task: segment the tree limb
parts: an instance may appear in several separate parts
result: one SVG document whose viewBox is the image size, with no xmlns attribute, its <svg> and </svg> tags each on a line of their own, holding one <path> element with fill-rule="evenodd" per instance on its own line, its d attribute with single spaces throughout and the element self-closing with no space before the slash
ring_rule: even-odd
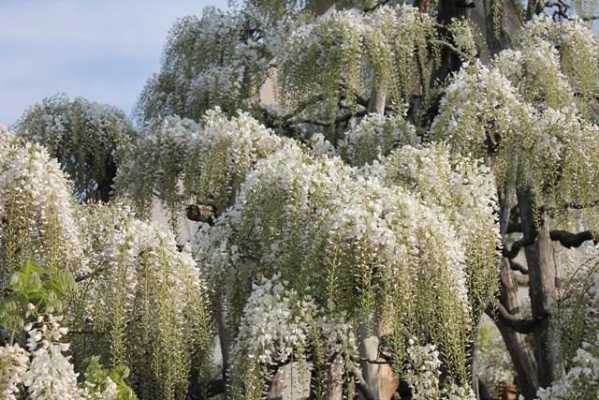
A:
<svg viewBox="0 0 599 400">
<path fill-rule="evenodd" d="M 99 268 L 95 270 L 85 274 L 75 276 L 74 279 L 75 282 L 78 283 L 94 277 L 101 274 L 102 273 L 108 269 L 108 267 L 102 267 L 104 268 Z"/>
<path fill-rule="evenodd" d="M 544 318 L 536 319 L 522 319 L 512 314 L 506 309 L 504 305 L 498 302 L 495 308 L 489 307 L 485 312 L 495 321 L 511 328 L 518 333 L 527 334 L 533 332 L 537 326 L 541 323 Z"/>
<path fill-rule="evenodd" d="M 521 223 L 517 222 L 509 222 L 508 224 L 507 231 L 508 235 L 510 233 L 515 233 L 522 232 L 522 227 Z"/>
<path fill-rule="evenodd" d="M 527 268 L 521 264 L 516 262 L 511 259 L 509 259 L 510 268 L 515 271 L 517 271 L 521 273 L 526 275 L 529 273 L 528 268 Z"/>
<path fill-rule="evenodd" d="M 550 232 L 551 240 L 560 242 L 561 245 L 567 248 L 576 248 L 581 246 L 584 242 L 593 240 L 594 245 L 598 243 L 598 237 L 597 232 L 589 230 L 576 233 L 572 233 L 567 231 L 561 230 L 555 230 Z"/>
<path fill-rule="evenodd" d="M 513 243 L 509 250 L 506 245 L 502 250 L 503 256 L 511 260 L 517 256 L 521 249 L 525 247 L 533 244 L 535 240 L 535 237 L 526 237 L 526 236 L 518 240 Z"/>
</svg>

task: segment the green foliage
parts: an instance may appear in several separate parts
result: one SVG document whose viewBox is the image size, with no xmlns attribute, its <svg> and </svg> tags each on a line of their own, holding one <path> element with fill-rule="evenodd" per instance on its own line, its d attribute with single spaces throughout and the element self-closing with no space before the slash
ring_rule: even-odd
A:
<svg viewBox="0 0 599 400">
<path fill-rule="evenodd" d="M 138 398 L 131 388 L 128 385 L 125 380 L 129 374 L 127 367 L 114 367 L 110 369 L 107 369 L 103 367 L 98 356 L 94 356 L 89 359 L 85 372 L 85 385 L 87 387 L 95 392 L 102 393 L 106 388 L 108 382 L 113 382 L 116 386 L 117 395 L 115 400 L 138 400 Z"/>
<path fill-rule="evenodd" d="M 64 271 L 49 270 L 38 265 L 32 261 L 27 261 L 20 269 L 14 272 L 8 285 L 3 290 L 3 295 L 0 301 L 0 325 L 7 327 L 11 331 L 16 333 L 22 331 L 26 323 L 32 319 L 48 314 L 56 313 L 60 314 L 63 309 L 63 303 L 66 295 L 74 289 L 75 283 L 71 273 Z"/>
</svg>

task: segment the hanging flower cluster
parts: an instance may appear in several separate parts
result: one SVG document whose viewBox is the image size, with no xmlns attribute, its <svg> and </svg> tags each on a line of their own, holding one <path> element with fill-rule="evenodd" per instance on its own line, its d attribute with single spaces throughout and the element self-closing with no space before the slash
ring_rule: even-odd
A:
<svg viewBox="0 0 599 400">
<path fill-rule="evenodd" d="M 117 188 L 132 197 L 141 210 L 147 210 L 154 192 L 171 212 L 177 212 L 185 202 L 214 206 L 219 213 L 232 203 L 236 192 L 247 174 L 257 160 L 266 156 L 282 146 L 285 140 L 274 135 L 247 114 L 243 113 L 236 117 L 228 119 L 218 108 L 206 113 L 200 124 L 176 117 L 167 118 L 157 130 L 151 130 L 148 136 L 140 139 L 133 147 L 127 158 L 129 161 L 122 165 L 117 178 Z"/>
<path fill-rule="evenodd" d="M 49 268 L 64 269 L 74 273 L 87 273 L 87 266 L 81 250 L 79 231 L 74 215 L 75 204 L 71 192 L 71 187 L 56 161 L 50 158 L 45 149 L 37 145 L 22 142 L 13 136 L 0 133 L 0 287 L 5 285 L 10 275 L 29 259 L 33 259 Z"/>
<path fill-rule="evenodd" d="M 204 284 L 189 253 L 178 251 L 174 236 L 170 233 L 162 232 L 159 227 L 135 219 L 129 207 L 118 203 L 108 206 L 89 206 L 80 214 L 85 227 L 86 249 L 90 256 L 92 273 L 81 286 L 78 300 L 82 313 L 72 324 L 94 336 L 96 342 L 90 345 L 87 335 L 76 338 L 75 344 L 79 358 L 98 354 L 115 366 L 128 366 L 131 371 L 131 381 L 139 390 L 140 398 L 153 398 L 174 399 L 186 392 L 190 374 L 199 372 L 201 365 L 206 359 L 211 336 Z"/>
<path fill-rule="evenodd" d="M 557 22 L 547 16 L 539 16 L 534 19 L 522 30 L 521 47 L 534 47 L 542 40 L 548 41 L 558 52 L 562 71 L 568 79 L 573 91 L 579 95 L 577 103 L 584 113 L 589 111 L 588 107 L 593 101 L 597 88 L 597 83 L 599 79 L 599 70 L 596 65 L 599 57 L 599 44 L 595 38 L 589 26 L 579 19 Z"/>
<path fill-rule="evenodd" d="M 241 10 L 222 11 L 213 7 L 205 7 L 200 16 L 190 16 L 179 19 L 171 30 L 165 48 L 161 70 L 147 82 L 137 105 L 138 118 L 144 123 L 153 123 L 172 115 L 199 120 L 206 110 L 218 106 L 230 113 L 252 102 L 259 88 L 267 76 L 272 52 L 277 40 L 277 21 L 264 18 L 268 10 L 249 6 Z"/>
<path fill-rule="evenodd" d="M 379 174 L 388 185 L 397 185 L 415 194 L 425 203 L 433 207 L 440 207 L 448 217 L 457 234 L 457 240 L 461 241 L 465 249 L 469 298 L 472 305 L 473 318 L 476 322 L 480 317 L 488 300 L 497 291 L 497 283 L 494 278 L 497 273 L 496 269 L 497 249 L 499 245 L 498 227 L 496 219 L 497 205 L 495 181 L 487 167 L 466 157 L 451 154 L 449 147 L 442 144 L 433 144 L 420 148 L 404 146 L 392 152 L 387 159 L 382 160 L 380 164 L 365 169 L 365 174 Z"/>
<path fill-rule="evenodd" d="M 27 387 L 31 400 L 56 400 L 60 399 L 75 400 L 79 397 L 79 389 L 77 385 L 77 375 L 69 358 L 63 354 L 69 349 L 69 345 L 59 341 L 67 333 L 67 329 L 59 325 L 61 318 L 50 315 L 46 317 L 40 317 L 36 323 L 37 327 L 32 326 L 26 327 L 29 336 L 27 346 L 31 355 L 31 362 L 28 370 L 24 377 L 23 384 Z"/>
<path fill-rule="evenodd" d="M 518 91 L 526 101 L 531 103 L 537 107 L 550 107 L 556 109 L 570 108 L 574 101 L 574 94 L 567 78 L 562 71 L 558 52 L 552 44 L 546 41 L 539 39 L 535 45 L 516 50 L 506 50 L 499 53 L 493 62 L 494 67 L 498 69 L 511 83 Z"/>
<path fill-rule="evenodd" d="M 340 98 L 346 98 L 350 106 L 355 103 L 357 96 L 371 90 L 374 83 L 377 89 L 387 92 L 392 101 L 398 104 L 406 100 L 414 91 L 425 90 L 426 82 L 430 77 L 431 69 L 429 61 L 436 58 L 436 48 L 432 42 L 436 34 L 434 21 L 429 15 L 420 13 L 412 6 L 383 6 L 370 13 L 363 13 L 353 9 L 328 13 L 313 22 L 296 29 L 280 50 L 280 55 L 278 59 L 280 84 L 287 104 L 293 108 L 318 94 L 325 98 L 326 115 L 335 116 Z"/>
<path fill-rule="evenodd" d="M 409 340 L 410 345 L 407 350 L 409 363 L 408 371 L 406 375 L 406 379 L 412 390 L 412 399 L 417 400 L 474 400 L 476 397 L 468 385 L 458 385 L 452 383 L 441 389 L 439 384 L 441 363 L 439 359 L 439 352 L 435 345 L 418 345 L 414 339 Z"/>
<path fill-rule="evenodd" d="M 234 363 L 231 373 L 233 381 L 233 397 L 251 400 L 256 399 L 261 399 L 266 387 L 266 380 L 269 376 L 269 369 L 273 369 L 295 360 L 304 360 L 308 352 L 308 341 L 310 334 L 310 326 L 314 324 L 316 306 L 308 299 L 303 299 L 295 292 L 286 289 L 276 276 L 271 280 L 264 279 L 254 286 L 251 295 L 246 304 L 238 335 L 233 350 Z M 310 373 L 307 369 L 304 373 Z"/>
<path fill-rule="evenodd" d="M 562 102 L 569 91 L 562 92 L 560 87 L 567 84 L 558 74 L 555 78 L 557 87 L 552 87 L 544 73 L 552 68 L 550 64 L 540 69 L 524 68 L 527 78 L 521 77 L 514 66 L 521 61 L 526 66 L 531 52 L 544 51 L 542 46 L 534 50 L 524 50 L 520 53 L 509 52 L 499 54 L 496 64 L 489 69 L 477 63 L 466 67 L 457 74 L 441 103 L 440 113 L 434 121 L 431 131 L 433 137 L 446 140 L 455 151 L 478 158 L 493 158 L 492 166 L 500 189 L 509 183 L 517 186 L 533 185 L 540 197 L 536 200 L 551 204 L 591 201 L 593 189 L 599 181 L 596 173 L 599 160 L 596 155 L 599 144 L 597 126 L 587 121 L 575 107 L 562 106 L 556 110 L 549 105 Z M 516 88 L 504 74 L 504 70 L 515 83 L 519 82 Z M 552 61 L 551 55 L 539 57 Z"/>
<path fill-rule="evenodd" d="M 268 387 L 267 381 L 276 370 L 290 363 L 298 367 L 298 374 L 310 377 L 319 387 L 336 384 L 325 372 L 334 364 L 340 371 L 340 376 L 350 376 L 352 368 L 357 365 L 358 348 L 352 326 L 338 319 L 327 318 L 309 296 L 300 296 L 294 289 L 288 289 L 276 274 L 271 280 L 263 278 L 253 285 L 251 294 L 246 304 L 233 351 L 234 364 L 231 371 L 233 382 L 233 395 L 245 399 L 260 399 Z"/>
<path fill-rule="evenodd" d="M 82 98 L 70 99 L 64 95 L 57 95 L 46 99 L 30 108 L 19 120 L 17 126 L 17 134 L 32 142 L 44 145 L 52 157 L 57 158 L 62 168 L 72 180 L 76 191 L 82 200 L 108 201 L 119 158 L 119 148 L 126 144 L 136 133 L 124 113 L 114 107 L 89 101 Z"/>
<path fill-rule="evenodd" d="M 19 392 L 19 387 L 23 382 L 24 377 L 29 365 L 29 356 L 28 352 L 17 344 L 1 346 L 0 349 L 0 394 L 4 400 L 18 400 L 17 396 Z"/>
<path fill-rule="evenodd" d="M 68 349 L 57 341 L 66 334 L 66 329 L 58 327 L 59 319 L 39 320 L 29 334 L 32 363 L 25 385 L 29 387 L 32 397 L 50 399 L 86 398 L 77 390 L 75 368 L 79 371 L 88 357 L 98 355 L 113 368 L 128 367 L 132 373 L 130 379 L 133 385 L 142 387 L 139 395 L 145 399 L 155 398 L 174 399 L 187 392 L 190 377 L 197 378 L 205 364 L 212 337 L 208 313 L 205 285 L 189 252 L 178 250 L 173 233 L 161 231 L 159 227 L 135 219 L 131 208 L 119 202 L 109 205 L 76 205 L 69 184 L 56 161 L 50 158 L 43 148 L 6 133 L 4 129 L 0 132 L 0 255 L 2 290 L 12 277 L 28 261 L 33 261 L 49 273 L 69 272 L 77 283 L 70 285 L 60 280 L 66 276 L 58 274 L 56 284 L 61 286 L 65 325 L 73 329 L 69 337 L 73 345 L 73 365 L 62 353 Z M 90 399 L 110 399 L 88 388 Z M 27 292 L 30 296 L 49 294 L 37 287 Z M 48 363 L 52 364 L 51 376 L 44 375 Z M 10 318 L 11 309 L 3 309 L 3 317 Z M 102 392 L 114 389 L 112 385 L 102 385 Z M 26 275 L 33 281 L 43 274 Z M 59 377 L 65 385 L 57 385 Z M 47 390 L 59 390 L 52 395 Z"/>
<path fill-rule="evenodd" d="M 572 399 L 589 400 L 596 399 L 599 394 L 599 333 L 591 343 L 584 343 L 577 353 L 573 360 L 573 366 L 563 378 L 553 385 L 547 388 L 540 389 L 537 395 L 539 400 L 568 400 Z"/>
<path fill-rule="evenodd" d="M 338 316 L 367 326 L 378 334 L 390 337 L 396 349 L 398 371 L 402 371 L 406 332 L 423 339 L 431 339 L 443 349 L 443 362 L 449 365 L 457 382 L 466 377 L 465 343 L 469 334 L 471 303 L 468 292 L 469 281 L 462 242 L 458 240 L 451 222 L 437 205 L 427 204 L 396 184 L 386 187 L 382 177 L 368 177 L 344 164 L 340 159 L 310 155 L 297 145 L 288 144 L 256 164 L 243 183 L 232 207 L 226 210 L 212 227 L 202 227 L 196 237 L 195 254 L 202 267 L 207 267 L 210 275 L 227 284 L 218 285 L 218 299 L 227 303 L 229 326 L 234 336 L 245 315 L 264 315 L 261 311 L 248 309 L 254 290 L 247 285 L 262 276 L 271 277 L 278 274 L 300 295 L 309 295 L 327 315 Z M 452 167 L 460 172 L 454 181 L 473 179 L 479 165 L 456 164 L 446 169 L 452 174 Z M 490 203 L 470 213 L 489 213 L 490 242 L 495 245 L 495 225 L 491 215 L 495 207 Z M 472 206 L 485 202 L 463 187 L 463 197 Z M 490 255 L 484 253 L 491 261 L 495 254 L 494 246 Z M 491 289 L 480 297 L 493 295 Z M 276 332 L 269 332 L 269 337 L 276 337 Z M 479 282 L 488 288 L 490 282 Z"/>
<path fill-rule="evenodd" d="M 375 113 L 366 116 L 346 133 L 338 145 L 338 149 L 341 156 L 347 162 L 352 165 L 360 166 L 374 161 L 389 154 L 391 150 L 397 147 L 401 144 L 414 144 L 418 142 L 414 126 L 409 123 L 399 116 L 387 116 Z"/>
<path fill-rule="evenodd" d="M 439 369 L 441 365 L 439 358 L 439 353 L 435 346 L 430 344 L 422 346 L 416 345 L 415 341 L 411 339 L 408 354 L 410 366 L 408 370 L 407 380 L 412 390 L 412 397 L 416 400 L 440 399 L 439 379 L 440 373 Z"/>
<path fill-rule="evenodd" d="M 16 344 L 8 344 L 0 348 L 0 386 L 2 398 L 8 400 L 16 400 L 22 398 L 23 392 L 27 392 L 27 399 L 36 400 L 109 400 L 126 399 L 135 400 L 136 397 L 125 397 L 119 396 L 116 383 L 108 376 L 104 376 L 100 385 L 94 384 L 88 380 L 79 385 L 77 379 L 79 374 L 75 372 L 70 356 L 66 355 L 70 348 L 69 344 L 64 342 L 64 337 L 69 330 L 61 325 L 62 318 L 48 314 L 37 318 L 34 323 L 30 323 L 25 326 L 27 337 L 27 350 Z"/>
</svg>

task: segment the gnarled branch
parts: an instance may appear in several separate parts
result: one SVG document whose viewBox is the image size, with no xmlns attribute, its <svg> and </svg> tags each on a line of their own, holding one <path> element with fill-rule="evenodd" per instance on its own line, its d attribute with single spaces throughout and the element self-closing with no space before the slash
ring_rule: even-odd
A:
<svg viewBox="0 0 599 400">
<path fill-rule="evenodd" d="M 590 230 L 584 231 L 577 233 L 572 233 L 567 231 L 561 230 L 555 230 L 550 232 L 550 236 L 553 241 L 558 241 L 563 246 L 567 248 L 576 248 L 581 246 L 584 242 L 592 240 L 595 245 L 599 241 L 597 240 L 598 236 L 596 232 Z"/>
<path fill-rule="evenodd" d="M 528 268 L 521 264 L 512 260 L 513 259 L 509 259 L 510 268 L 515 271 L 517 271 L 521 273 L 526 275 L 529 273 Z"/>
<path fill-rule="evenodd" d="M 489 307 L 485 312 L 495 321 L 511 328 L 518 333 L 527 334 L 533 332 L 536 328 L 545 318 L 533 319 L 525 319 L 517 317 L 508 311 L 503 304 L 497 303 L 495 308 Z"/>
</svg>

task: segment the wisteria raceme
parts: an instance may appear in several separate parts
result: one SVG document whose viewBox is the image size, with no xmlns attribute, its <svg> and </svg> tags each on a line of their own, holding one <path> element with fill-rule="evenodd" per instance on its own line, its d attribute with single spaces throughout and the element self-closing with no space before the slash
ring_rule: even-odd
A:
<svg viewBox="0 0 599 400">
<path fill-rule="evenodd" d="M 329 12 L 312 23 L 297 28 L 280 49 L 279 63 L 280 67 L 279 82 L 287 104 L 293 108 L 317 94 L 324 96 L 325 114 L 330 118 L 337 110 L 337 94 L 339 89 L 346 94 L 350 107 L 356 96 L 370 91 L 375 81 L 380 89 L 386 88 L 391 99 L 398 104 L 405 100 L 417 88 L 419 83 L 430 78 L 431 70 L 425 60 L 436 59 L 435 45 L 431 42 L 435 35 L 434 21 L 429 15 L 419 12 L 415 7 L 403 6 L 382 6 L 367 15 L 355 9 Z M 370 73 L 364 73 L 364 69 L 369 69 Z"/>
<path fill-rule="evenodd" d="M 553 204 L 565 202 L 588 202 L 592 196 L 591 191 L 598 181 L 595 165 L 599 162 L 595 150 L 599 144 L 596 126 L 585 120 L 575 107 L 562 106 L 558 109 L 528 102 L 499 70 L 506 64 L 502 61 L 490 69 L 480 64 L 469 65 L 457 74 L 441 103 L 441 111 L 435 120 L 431 129 L 433 137 L 447 141 L 455 152 L 479 158 L 493 157 L 493 170 L 499 187 L 530 185 L 536 189 L 540 200 Z M 515 173 L 527 169 L 527 174 Z M 503 59 L 500 53 L 498 60 Z"/>
<path fill-rule="evenodd" d="M 413 398 L 417 400 L 440 399 L 439 379 L 440 373 L 439 369 L 441 365 L 439 358 L 439 353 L 436 347 L 430 344 L 422 346 L 417 344 L 413 339 L 410 339 L 410 346 L 408 349 L 409 362 L 410 366 L 408 370 L 407 380 L 412 390 Z"/>
<path fill-rule="evenodd" d="M 247 114 L 241 113 L 237 117 L 229 118 L 218 108 L 206 113 L 200 124 L 176 117 L 171 117 L 164 120 L 159 128 L 137 142 L 129 159 L 121 168 L 117 177 L 117 188 L 134 199 L 142 209 L 147 208 L 151 202 L 152 193 L 157 193 L 158 197 L 172 212 L 176 212 L 182 204 L 199 204 L 212 205 L 220 212 L 231 204 L 239 187 L 247 174 L 257 160 L 266 156 L 282 146 L 285 140 L 274 135 Z"/>
<path fill-rule="evenodd" d="M 27 346 L 31 354 L 31 362 L 28 370 L 24 376 L 23 383 L 27 388 L 31 400 L 79 400 L 79 389 L 77 385 L 77 375 L 69 358 L 63 354 L 69 349 L 68 345 L 60 342 L 61 338 L 67 333 L 67 329 L 60 326 L 60 318 L 49 315 L 45 321 L 42 316 L 37 322 L 40 327 L 29 327 Z"/>
<path fill-rule="evenodd" d="M 497 211 L 497 203 L 495 181 L 488 168 L 478 162 L 462 156 L 452 156 L 448 147 L 440 143 L 419 148 L 405 145 L 394 151 L 377 165 L 365 169 L 364 174 L 379 174 L 389 185 L 398 185 L 416 195 L 424 202 L 433 207 L 441 207 L 456 231 L 456 240 L 463 242 L 466 258 L 469 296 L 473 309 L 474 320 L 479 318 L 488 299 L 494 295 L 496 288 L 494 277 L 497 273 L 495 266 L 499 244 L 498 227 L 495 215 Z"/>
<path fill-rule="evenodd" d="M 449 220 L 437 209 L 426 205 L 403 189 L 385 187 L 381 179 L 365 177 L 336 158 L 310 156 L 297 146 L 289 145 L 259 161 L 242 186 L 233 206 L 223 214 L 214 227 L 205 227 L 197 237 L 196 252 L 202 265 L 209 265 L 211 274 L 231 283 L 218 290 L 230 304 L 229 319 L 235 327 L 242 311 L 238 307 L 245 304 L 252 294 L 248 289 L 233 282 L 253 281 L 262 274 L 268 277 L 278 273 L 298 293 L 311 295 L 321 308 L 334 313 L 344 313 L 351 319 L 364 322 L 377 332 L 394 332 L 399 348 L 405 330 L 412 331 L 414 335 L 431 335 L 447 355 L 444 359 L 460 374 L 465 373 L 464 345 L 468 332 L 470 307 L 464 251 Z M 401 305 L 405 302 L 417 303 L 409 311 Z M 427 325 L 428 334 L 418 330 Z M 487 206 L 488 213 L 492 213 L 492 206 Z M 379 322 L 372 326 L 373 318 Z"/>
<path fill-rule="evenodd" d="M 599 394 L 599 334 L 592 339 L 592 343 L 584 343 L 581 349 L 579 349 L 573 360 L 573 366 L 563 378 L 550 387 L 539 389 L 538 396 L 538 400 L 567 400 L 574 399 L 589 400 L 596 399 Z"/>
<path fill-rule="evenodd" d="M 599 56 L 599 43 L 588 26 L 579 19 L 557 22 L 547 16 L 538 16 L 528 23 L 522 31 L 521 47 L 532 47 L 540 38 L 549 42 L 558 50 L 562 72 L 567 76 L 572 88 L 581 95 L 577 103 L 586 115 L 593 94 L 596 90 L 596 83 L 599 77 L 599 72 L 596 66 L 596 61 Z"/>
<path fill-rule="evenodd" d="M 292 357 L 297 360 L 304 357 L 308 347 L 309 324 L 306 318 L 314 318 L 312 314 L 314 306 L 301 300 L 294 291 L 287 291 L 276 276 L 271 280 L 263 280 L 254 286 L 251 294 L 246 304 L 238 334 L 233 350 L 234 364 L 232 368 L 233 384 L 233 397 L 252 400 L 261 398 L 265 387 L 268 368 L 276 367 L 285 363 Z"/>
<path fill-rule="evenodd" d="M 11 139 L 13 135 L 5 125 L 0 124 L 0 151 L 1 151 L 8 146 Z"/>
<path fill-rule="evenodd" d="M 569 361 L 570 367 L 565 376 L 548 388 L 539 389 L 538 400 L 568 400 L 573 399 L 590 400 L 599 397 L 599 315 L 597 311 L 599 306 L 599 273 L 595 272 L 589 277 L 590 287 L 583 294 L 582 298 L 586 303 L 582 313 L 574 308 L 574 317 L 579 320 L 571 322 L 579 324 L 582 319 L 585 327 L 580 347 L 576 351 L 573 358 Z"/>
<path fill-rule="evenodd" d="M 84 337 L 74 343 L 80 356 L 97 354 L 102 356 L 114 366 L 127 366 L 131 369 L 133 385 L 144 382 L 143 397 L 175 398 L 186 389 L 187 378 L 191 370 L 198 367 L 198 362 L 203 362 L 209 342 L 210 326 L 207 313 L 204 283 L 193 260 L 187 251 L 178 251 L 173 233 L 162 231 L 158 226 L 137 220 L 130 207 L 120 202 L 109 205 L 89 205 L 81 214 L 81 220 L 85 222 L 86 249 L 93 261 L 89 281 L 79 295 L 83 313 L 73 324 L 82 330 L 95 333 L 97 339 L 95 346 L 88 346 Z"/>
<path fill-rule="evenodd" d="M 418 140 L 415 133 L 415 128 L 409 123 L 399 116 L 386 116 L 375 113 L 366 116 L 355 126 L 350 129 L 344 136 L 338 146 L 341 157 L 352 165 L 360 166 L 374 161 L 389 154 L 391 150 L 397 147 L 401 144 L 416 144 Z"/>
<path fill-rule="evenodd" d="M 119 158 L 120 148 L 128 143 L 135 134 L 133 127 L 123 112 L 112 106 L 93 102 L 80 98 L 70 99 L 64 95 L 57 95 L 43 100 L 26 111 L 16 125 L 17 134 L 34 143 L 43 144 L 51 155 L 59 160 L 61 167 L 69 176 L 80 199 L 88 201 L 108 201 Z"/>
<path fill-rule="evenodd" d="M 329 359 L 342 368 L 342 373 L 348 374 L 357 364 L 357 342 L 350 324 L 339 319 L 325 317 L 313 300 L 306 296 L 300 296 L 296 291 L 287 288 L 277 275 L 271 279 L 263 278 L 253 285 L 251 294 L 246 304 L 232 355 L 234 362 L 231 373 L 233 381 L 232 394 L 234 398 L 258 399 L 262 397 L 270 371 L 275 370 L 290 362 L 299 369 L 297 374 L 317 379 L 316 375 L 323 372 L 321 369 L 330 367 Z M 334 383 L 327 380 L 328 385 Z M 307 359 L 313 360 L 308 364 Z"/>
<path fill-rule="evenodd" d="M 217 106 L 231 113 L 250 104 L 255 101 L 255 95 L 267 76 L 273 48 L 277 46 L 277 27 L 280 21 L 265 19 L 263 11 L 248 5 L 239 10 L 222 11 L 213 7 L 205 7 L 200 16 L 189 16 L 179 19 L 171 30 L 166 45 L 160 72 L 149 79 L 140 97 L 137 107 L 138 120 L 143 123 L 154 123 L 172 115 L 199 120 L 206 111 Z M 269 35 L 251 34 L 252 29 Z"/>
<path fill-rule="evenodd" d="M 574 101 L 574 94 L 566 76 L 562 73 L 558 52 L 549 42 L 539 39 L 536 44 L 516 50 L 506 50 L 499 53 L 492 63 L 504 76 L 508 78 L 524 99 L 538 107 L 542 106 L 556 108 L 570 107 Z"/>
<path fill-rule="evenodd" d="M 0 394 L 4 400 L 17 400 L 20 389 L 19 386 L 23 384 L 23 379 L 29 366 L 29 353 L 17 344 L 1 346 L 0 349 Z"/>
<path fill-rule="evenodd" d="M 84 273 L 88 272 L 86 260 L 81 250 L 80 233 L 74 215 L 75 203 L 71 193 L 71 186 L 65 177 L 56 160 L 50 158 L 45 149 L 37 145 L 22 142 L 15 138 L 9 139 L 0 148 L 0 234 L 1 243 L 0 252 L 0 259 L 3 265 L 0 281 L 3 281 L 27 259 L 32 258 L 51 268 L 67 270 L 74 273 Z"/>
</svg>

